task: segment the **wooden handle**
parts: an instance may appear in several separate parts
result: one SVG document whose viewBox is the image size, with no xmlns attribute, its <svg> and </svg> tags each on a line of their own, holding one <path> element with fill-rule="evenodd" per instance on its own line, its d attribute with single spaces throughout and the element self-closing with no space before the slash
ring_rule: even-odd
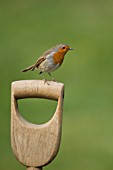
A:
<svg viewBox="0 0 113 170">
<path fill-rule="evenodd" d="M 17 159 L 24 165 L 28 167 L 27 170 L 41 170 L 40 166 L 41 167 L 42 167 L 48 164 L 54 159 L 57 154 L 59 149 L 61 136 L 62 122 L 63 107 L 64 91 L 64 85 L 61 83 L 53 82 L 49 82 L 49 85 L 43 81 L 39 80 L 25 80 L 21 81 L 17 81 L 12 83 L 12 88 L 11 109 L 11 144 L 13 152 Z M 52 118 L 46 123 L 41 125 L 37 125 L 29 122 L 23 118 L 19 112 L 19 110 L 17 102 L 18 99 L 28 98 L 30 97 L 51 99 L 54 100 L 58 100 L 56 110 Z M 38 169 L 34 167 L 39 167 Z M 45 111 L 46 113 L 46 108 Z"/>
<path fill-rule="evenodd" d="M 23 80 L 21 81 L 16 81 L 12 83 L 12 90 L 13 94 L 16 99 L 29 98 L 43 98 L 55 100 L 59 100 L 58 99 L 61 94 L 61 91 L 64 86 L 62 83 L 52 82 L 54 81 L 49 81 L 49 86 L 45 81 L 45 84 L 43 80 Z"/>
</svg>

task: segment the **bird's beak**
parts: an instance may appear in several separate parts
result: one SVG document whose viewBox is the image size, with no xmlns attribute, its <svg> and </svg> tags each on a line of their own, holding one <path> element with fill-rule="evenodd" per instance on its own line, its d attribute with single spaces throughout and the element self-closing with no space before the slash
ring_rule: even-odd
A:
<svg viewBox="0 0 113 170">
<path fill-rule="evenodd" d="M 69 50 L 75 50 L 73 48 L 69 48 Z"/>
</svg>

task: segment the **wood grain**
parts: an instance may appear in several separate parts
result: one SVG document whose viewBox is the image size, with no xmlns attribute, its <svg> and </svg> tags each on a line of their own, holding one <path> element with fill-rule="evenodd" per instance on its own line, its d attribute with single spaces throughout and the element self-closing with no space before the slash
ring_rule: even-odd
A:
<svg viewBox="0 0 113 170">
<path fill-rule="evenodd" d="M 12 87 L 11 106 L 11 144 L 13 152 L 17 159 L 24 165 L 26 165 L 28 170 L 33 170 L 38 169 L 35 167 L 40 167 L 39 170 L 41 170 L 40 168 L 46 165 L 52 161 L 56 155 L 59 149 L 61 137 L 62 121 L 63 104 L 64 90 L 64 85 L 61 83 L 53 82 L 49 82 L 49 86 L 46 82 L 44 85 L 44 81 L 40 80 L 23 80 L 21 81 L 17 81 L 12 83 Z M 37 125 L 29 122 L 24 119 L 19 112 L 17 101 L 18 99 L 29 98 L 35 98 L 44 98 L 53 100 L 57 100 L 58 102 L 56 110 L 52 118 L 46 123 L 41 125 Z"/>
</svg>

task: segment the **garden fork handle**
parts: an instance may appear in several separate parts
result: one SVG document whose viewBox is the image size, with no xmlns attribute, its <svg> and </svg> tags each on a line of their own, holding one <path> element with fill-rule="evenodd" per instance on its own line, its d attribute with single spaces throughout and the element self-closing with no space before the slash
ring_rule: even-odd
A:
<svg viewBox="0 0 113 170">
<path fill-rule="evenodd" d="M 12 83 L 11 100 L 11 144 L 13 152 L 16 157 L 19 161 L 21 163 L 27 167 L 27 170 L 42 170 L 42 167 L 48 164 L 54 159 L 58 152 L 60 144 L 61 137 L 62 123 L 63 105 L 64 95 L 64 84 L 51 81 L 47 83 L 42 80 L 22 80 L 20 81 L 16 81 Z M 42 98 L 54 100 L 57 100 L 57 106 L 54 114 L 52 118 L 47 122 L 39 125 L 31 123 L 24 119 L 19 112 L 18 104 L 17 100 L 19 99 L 23 99 L 25 98 Z"/>
</svg>

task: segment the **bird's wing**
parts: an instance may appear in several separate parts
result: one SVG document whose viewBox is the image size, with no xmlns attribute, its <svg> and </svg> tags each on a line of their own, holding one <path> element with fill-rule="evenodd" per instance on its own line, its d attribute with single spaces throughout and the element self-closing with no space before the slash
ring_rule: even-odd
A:
<svg viewBox="0 0 113 170">
<path fill-rule="evenodd" d="M 40 57 L 39 57 L 35 64 L 35 67 L 39 67 L 39 65 L 47 58 L 43 55 Z"/>
<path fill-rule="evenodd" d="M 35 64 L 35 67 L 39 67 L 39 66 L 45 59 L 46 61 L 46 57 L 49 55 L 53 55 L 53 53 L 57 52 L 59 47 L 59 45 L 55 45 L 57 46 L 51 48 L 42 54 L 42 56 L 38 58 L 38 59 Z"/>
</svg>

